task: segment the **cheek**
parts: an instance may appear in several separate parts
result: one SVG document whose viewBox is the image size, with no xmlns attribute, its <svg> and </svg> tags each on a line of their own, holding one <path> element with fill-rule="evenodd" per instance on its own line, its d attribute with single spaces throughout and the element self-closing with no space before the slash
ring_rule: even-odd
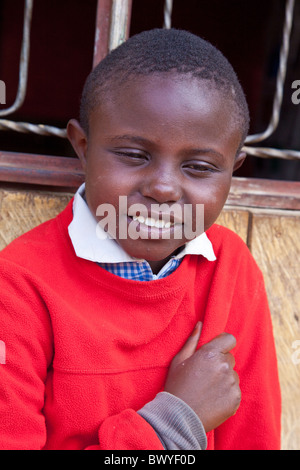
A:
<svg viewBox="0 0 300 470">
<path fill-rule="evenodd" d="M 95 204 L 100 205 L 98 204 L 110 202 L 109 199 L 113 198 L 114 190 L 116 186 L 117 182 L 113 177 L 113 173 L 109 171 L 109 169 L 103 165 L 98 165 L 94 163 L 87 166 L 85 178 L 86 182 L 86 196 L 87 200 L 95 206 Z"/>
<path fill-rule="evenodd" d="M 219 185 L 216 184 L 201 193 L 197 199 L 197 203 L 202 205 L 202 213 L 199 208 L 198 214 L 203 214 L 204 224 L 204 229 L 206 230 L 215 222 L 223 208 L 224 205 L 227 199 L 230 187 L 230 182 L 225 184 Z M 197 212 L 195 210 L 194 214 L 194 224 L 195 226 L 197 216 Z"/>
<path fill-rule="evenodd" d="M 109 189 L 106 185 L 105 180 L 101 181 L 101 178 L 96 178 L 93 176 L 86 178 L 85 195 L 86 201 L 91 211 L 96 218 L 99 219 L 96 215 L 98 207 L 104 204 L 112 204 L 113 202 L 111 195 L 111 192 L 109 195 L 108 189 Z M 108 199 L 108 195 L 110 196 Z"/>
</svg>

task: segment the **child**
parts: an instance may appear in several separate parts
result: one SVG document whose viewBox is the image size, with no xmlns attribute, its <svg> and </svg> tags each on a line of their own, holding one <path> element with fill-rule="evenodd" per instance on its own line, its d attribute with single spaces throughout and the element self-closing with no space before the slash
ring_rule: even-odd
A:
<svg viewBox="0 0 300 470">
<path fill-rule="evenodd" d="M 232 68 L 220 52 L 207 42 L 187 32 L 174 30 L 153 30 L 134 36 L 104 59 L 88 77 L 82 96 L 80 123 L 72 119 L 68 125 L 68 136 L 84 167 L 86 180 L 66 209 L 54 219 L 25 234 L 3 250 L 0 257 L 2 291 L 0 302 L 0 333 L 6 348 L 6 362 L 0 366 L 0 408 L 1 424 L 0 447 L 4 449 L 181 449 L 278 449 L 280 445 L 280 396 L 271 321 L 261 273 L 244 243 L 231 231 L 214 224 L 227 198 L 233 171 L 241 165 L 245 157 L 241 149 L 248 130 L 248 109 L 243 92 Z"/>
</svg>

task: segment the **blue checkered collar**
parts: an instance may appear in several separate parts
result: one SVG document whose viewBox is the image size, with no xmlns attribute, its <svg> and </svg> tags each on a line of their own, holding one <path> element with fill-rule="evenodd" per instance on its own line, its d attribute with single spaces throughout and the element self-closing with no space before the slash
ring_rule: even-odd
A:
<svg viewBox="0 0 300 470">
<path fill-rule="evenodd" d="M 118 263 L 143 261 L 130 256 L 111 238 L 107 237 L 103 230 L 103 237 L 99 236 L 99 230 L 102 230 L 89 209 L 84 199 L 85 184 L 82 184 L 75 194 L 73 204 L 73 219 L 68 228 L 69 235 L 74 248 L 75 252 L 78 257 L 99 263 Z M 177 255 L 172 258 L 177 259 L 182 259 L 186 254 L 201 255 L 211 261 L 216 260 L 212 245 L 206 234 L 204 233 L 185 244 L 183 248 Z"/>
</svg>

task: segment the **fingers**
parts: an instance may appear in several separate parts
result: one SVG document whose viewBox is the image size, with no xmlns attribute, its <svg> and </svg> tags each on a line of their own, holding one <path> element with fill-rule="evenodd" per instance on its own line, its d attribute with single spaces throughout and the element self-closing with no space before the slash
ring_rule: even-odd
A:
<svg viewBox="0 0 300 470">
<path fill-rule="evenodd" d="M 231 334 L 227 333 L 222 333 L 214 338 L 208 343 L 205 346 L 210 347 L 224 354 L 225 354 L 231 351 L 236 345 L 236 341 L 235 337 Z"/>
<path fill-rule="evenodd" d="M 200 350 L 203 348 L 209 351 L 213 351 L 215 353 L 221 353 L 228 356 L 227 361 L 231 367 L 234 367 L 234 358 L 231 359 L 229 352 L 236 346 L 236 340 L 234 336 L 230 334 L 226 333 L 222 333 L 214 338 L 210 341 L 204 345 L 200 349 L 196 354 L 200 354 Z M 196 325 L 195 328 L 183 347 L 179 352 L 174 358 L 172 362 L 172 367 L 176 367 L 178 364 L 182 364 L 195 353 L 198 345 L 202 329 L 202 322 L 199 321 Z"/>
<path fill-rule="evenodd" d="M 190 357 L 193 355 L 196 350 L 198 344 L 202 329 L 202 322 L 198 322 L 195 327 L 195 328 L 183 347 L 175 357 L 172 362 L 172 365 L 175 366 L 185 361 Z"/>
</svg>

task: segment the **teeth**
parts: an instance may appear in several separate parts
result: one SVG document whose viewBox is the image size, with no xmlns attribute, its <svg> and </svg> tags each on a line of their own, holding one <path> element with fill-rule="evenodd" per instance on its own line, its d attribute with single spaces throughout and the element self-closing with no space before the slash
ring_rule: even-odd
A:
<svg viewBox="0 0 300 470">
<path fill-rule="evenodd" d="M 163 220 L 156 220 L 155 223 L 155 227 L 158 228 L 162 228 L 166 225 L 165 224 Z"/>
<path fill-rule="evenodd" d="M 158 220 L 149 217 L 145 218 L 142 216 L 133 216 L 133 220 L 151 227 L 155 226 L 157 228 L 169 228 L 175 224 L 169 223 L 171 222 L 166 222 L 163 220 Z"/>
<path fill-rule="evenodd" d="M 145 225 L 150 226 L 154 226 L 156 221 L 152 218 L 146 218 L 145 223 L 144 221 Z"/>
</svg>

